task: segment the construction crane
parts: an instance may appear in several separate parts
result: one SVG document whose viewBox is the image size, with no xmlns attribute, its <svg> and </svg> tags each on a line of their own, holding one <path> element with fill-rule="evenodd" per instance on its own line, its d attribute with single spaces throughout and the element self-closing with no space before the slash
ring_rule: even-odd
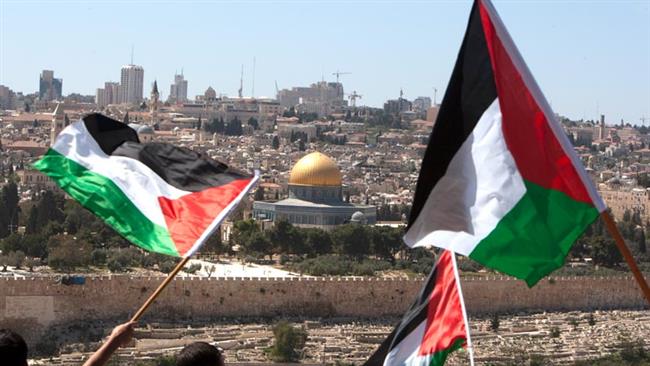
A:
<svg viewBox="0 0 650 366">
<path fill-rule="evenodd" d="M 351 74 L 351 72 L 341 72 L 337 70 L 337 71 L 331 74 L 336 76 L 336 82 L 339 83 L 339 79 L 341 75 L 344 75 Z"/>
<path fill-rule="evenodd" d="M 362 95 L 359 94 L 355 91 L 353 91 L 352 94 L 350 94 L 349 93 L 348 98 L 351 102 L 352 107 L 356 107 L 356 100 L 358 99 L 362 99 Z"/>
<path fill-rule="evenodd" d="M 241 67 L 240 85 L 240 86 L 238 90 L 238 94 L 239 98 L 242 98 L 243 96 L 243 74 L 244 68 L 243 63 Z"/>
</svg>

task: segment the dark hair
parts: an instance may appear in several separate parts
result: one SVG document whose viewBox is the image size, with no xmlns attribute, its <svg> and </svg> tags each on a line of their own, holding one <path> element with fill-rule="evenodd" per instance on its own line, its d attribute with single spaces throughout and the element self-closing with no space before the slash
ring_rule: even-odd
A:
<svg viewBox="0 0 650 366">
<path fill-rule="evenodd" d="M 195 342 L 188 345 L 182 349 L 176 358 L 176 366 L 223 366 L 224 364 L 223 358 L 220 349 L 205 342 Z"/>
<path fill-rule="evenodd" d="M 27 363 L 27 353 L 28 351 L 27 346 L 23 338 L 18 334 L 8 329 L 0 329 L 0 360 L 2 360 L 2 364 L 6 366 L 25 366 Z"/>
</svg>

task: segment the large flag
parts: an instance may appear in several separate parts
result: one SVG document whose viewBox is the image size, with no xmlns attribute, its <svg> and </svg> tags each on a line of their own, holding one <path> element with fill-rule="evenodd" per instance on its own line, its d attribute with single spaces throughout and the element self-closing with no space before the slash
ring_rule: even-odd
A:
<svg viewBox="0 0 650 366">
<path fill-rule="evenodd" d="M 369 366 L 377 366 L 381 365 L 390 366 L 442 366 L 450 353 L 455 350 L 465 346 L 468 342 L 468 329 L 459 281 L 455 264 L 454 254 L 444 249 L 431 272 L 419 296 L 398 325 L 364 365 Z"/>
<path fill-rule="evenodd" d="M 243 173 L 188 149 L 162 143 L 140 143 L 136 132 L 127 125 L 99 114 L 92 114 L 64 128 L 49 151 L 33 165 L 52 179 L 75 200 L 94 213 L 124 237 L 144 249 L 168 255 L 185 257 L 192 256 L 255 183 L 258 177 Z"/>
<path fill-rule="evenodd" d="M 569 141 L 489 0 L 476 0 L 473 6 L 465 36 L 423 160 L 405 240 L 409 246 L 435 245 L 465 255 L 484 265 L 524 280 L 532 286 L 549 273 L 562 266 L 572 244 L 605 208 Z"/>
</svg>

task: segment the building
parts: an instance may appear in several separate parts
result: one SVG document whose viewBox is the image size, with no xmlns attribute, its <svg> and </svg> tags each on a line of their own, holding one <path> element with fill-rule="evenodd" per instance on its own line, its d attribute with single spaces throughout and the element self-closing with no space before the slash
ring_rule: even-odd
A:
<svg viewBox="0 0 650 366">
<path fill-rule="evenodd" d="M 27 167 L 24 169 L 16 171 L 16 174 L 20 181 L 21 189 L 31 188 L 37 191 L 44 189 L 50 190 L 52 191 L 61 192 L 60 188 L 57 185 L 50 177 L 44 174 L 37 170 Z"/>
<path fill-rule="evenodd" d="M 177 73 L 174 77 L 174 83 L 170 87 L 170 93 L 168 98 L 168 102 L 173 103 L 177 103 L 181 104 L 187 102 L 187 92 L 188 82 L 184 78 L 182 72 L 179 76 Z"/>
<path fill-rule="evenodd" d="M 206 103 L 212 103 L 216 101 L 217 97 L 216 91 L 210 86 L 206 90 L 204 94 L 204 99 Z"/>
<path fill-rule="evenodd" d="M 301 227 L 312 227 L 330 230 L 337 225 L 354 222 L 364 224 L 376 224 L 376 207 L 369 205 L 361 205 L 344 202 L 343 197 L 341 173 L 336 163 L 330 157 L 318 152 L 314 152 L 303 157 L 296 163 L 291 172 L 288 184 L 289 198 L 277 202 L 257 201 L 253 202 L 253 217 L 258 220 L 286 220 L 292 224 Z"/>
<path fill-rule="evenodd" d="M 16 108 L 16 95 L 13 90 L 3 85 L 0 85 L 0 109 L 8 110 L 12 110 Z"/>
<path fill-rule="evenodd" d="M 144 71 L 142 67 L 136 65 L 131 64 L 122 66 L 119 93 L 119 103 L 135 104 L 143 101 L 143 87 Z"/>
<path fill-rule="evenodd" d="M 62 79 L 58 79 L 54 78 L 54 71 L 50 70 L 43 70 L 40 76 L 39 91 L 39 99 L 46 101 L 57 100 L 62 100 Z"/>
<path fill-rule="evenodd" d="M 54 144 L 56 138 L 65 126 L 65 115 L 62 104 L 58 103 L 52 115 L 52 119 L 50 135 L 50 147 Z"/>
<path fill-rule="evenodd" d="M 325 115 L 347 106 L 347 102 L 344 96 L 344 91 L 342 83 L 321 81 L 310 85 L 309 87 L 294 87 L 291 89 L 286 89 L 280 90 L 277 94 L 277 98 L 281 106 L 286 108 L 295 107 L 301 112 L 314 113 L 321 115 Z"/>
<path fill-rule="evenodd" d="M 427 109 L 426 117 L 426 121 L 433 122 L 435 122 L 437 118 L 439 112 L 440 106 L 438 105 L 434 106 L 433 106 Z"/>
<path fill-rule="evenodd" d="M 420 96 L 415 99 L 412 104 L 413 110 L 417 112 L 424 113 L 432 106 L 432 102 L 430 97 L 424 97 Z"/>
<path fill-rule="evenodd" d="M 622 220 L 626 211 L 632 214 L 634 213 L 638 213 L 642 221 L 644 222 L 650 219 L 650 191 L 647 189 L 639 188 L 635 188 L 624 190 L 602 185 L 599 188 L 599 193 L 605 202 L 608 208 L 611 209 L 612 214 L 616 220 Z"/>
<path fill-rule="evenodd" d="M 411 102 L 404 98 L 400 97 L 400 98 L 392 100 L 387 100 L 384 104 L 384 111 L 388 114 L 399 115 L 403 112 L 412 111 L 412 102 Z"/>
<path fill-rule="evenodd" d="M 119 83 L 115 82 L 105 82 L 104 88 L 98 88 L 96 94 L 96 99 L 95 101 L 99 109 L 107 106 L 111 104 L 119 104 L 119 93 L 120 87 Z"/>
<path fill-rule="evenodd" d="M 149 105 L 150 109 L 151 121 L 154 124 L 158 122 L 157 117 L 158 110 L 159 106 L 159 98 L 160 96 L 157 85 L 157 81 L 154 81 L 151 93 L 150 94 L 150 98 Z"/>
</svg>

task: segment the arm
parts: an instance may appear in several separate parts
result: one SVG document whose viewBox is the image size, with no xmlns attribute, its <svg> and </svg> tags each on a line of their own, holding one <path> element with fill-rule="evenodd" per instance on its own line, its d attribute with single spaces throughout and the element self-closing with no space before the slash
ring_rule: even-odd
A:
<svg viewBox="0 0 650 366">
<path fill-rule="evenodd" d="M 83 366 L 101 366 L 105 365 L 112 355 L 118 348 L 127 344 L 131 341 L 134 331 L 135 322 L 127 322 L 114 328 L 111 334 L 106 342 L 85 362 Z"/>
</svg>

